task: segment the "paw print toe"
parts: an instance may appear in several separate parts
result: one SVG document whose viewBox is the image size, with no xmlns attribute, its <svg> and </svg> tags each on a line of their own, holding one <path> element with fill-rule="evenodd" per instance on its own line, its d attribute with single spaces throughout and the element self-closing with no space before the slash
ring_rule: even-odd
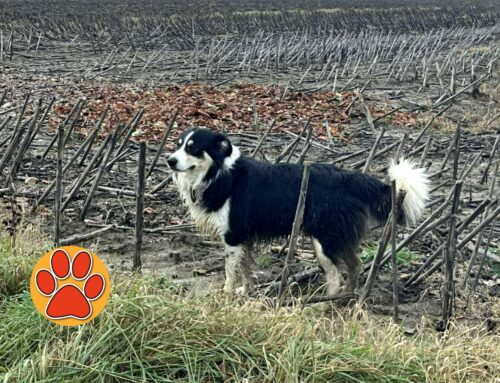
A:
<svg viewBox="0 0 500 383">
<path fill-rule="evenodd" d="M 103 293 L 105 285 L 105 281 L 102 275 L 98 274 L 92 274 L 86 282 L 84 288 L 84 294 L 89 300 L 93 300 L 98 298 Z"/>
<path fill-rule="evenodd" d="M 77 253 L 73 260 L 72 269 L 73 277 L 79 280 L 84 279 L 89 273 L 92 267 L 92 256 L 86 251 L 81 251 Z"/>
<path fill-rule="evenodd" d="M 50 263 L 51 263 L 51 268 L 56 277 L 60 279 L 64 279 L 68 277 L 70 272 L 70 267 L 71 261 L 69 255 L 63 250 L 60 249 L 55 251 L 52 255 Z"/>
<path fill-rule="evenodd" d="M 38 271 L 35 278 L 36 280 L 36 285 L 40 293 L 46 296 L 50 296 L 55 291 L 56 287 L 56 281 L 53 275 L 47 270 L 43 269 Z"/>
</svg>

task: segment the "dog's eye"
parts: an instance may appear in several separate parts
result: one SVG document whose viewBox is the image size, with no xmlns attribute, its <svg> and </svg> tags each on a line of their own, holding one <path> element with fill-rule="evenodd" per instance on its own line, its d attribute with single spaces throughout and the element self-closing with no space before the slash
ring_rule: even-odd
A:
<svg viewBox="0 0 500 383">
<path fill-rule="evenodd" d="M 188 154 L 197 157 L 201 157 L 203 152 L 203 150 L 199 147 L 195 145 L 187 145 L 185 149 Z"/>
</svg>

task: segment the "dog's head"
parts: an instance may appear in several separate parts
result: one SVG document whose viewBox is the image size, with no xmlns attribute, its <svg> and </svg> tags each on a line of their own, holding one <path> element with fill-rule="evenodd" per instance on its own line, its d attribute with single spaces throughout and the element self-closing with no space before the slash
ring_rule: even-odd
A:
<svg viewBox="0 0 500 383">
<path fill-rule="evenodd" d="M 226 136 L 220 133 L 210 131 L 209 129 L 197 127 L 184 131 L 177 143 L 177 150 L 168 158 L 167 162 L 170 168 L 176 172 L 186 172 L 196 174 L 207 173 L 210 168 L 214 167 L 218 169 L 230 167 L 239 156 L 238 150 L 229 141 Z"/>
</svg>

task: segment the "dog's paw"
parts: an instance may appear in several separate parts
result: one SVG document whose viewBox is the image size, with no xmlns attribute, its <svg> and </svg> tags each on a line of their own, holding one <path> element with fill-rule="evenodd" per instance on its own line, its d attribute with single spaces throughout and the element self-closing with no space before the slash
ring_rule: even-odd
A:
<svg viewBox="0 0 500 383">
<path fill-rule="evenodd" d="M 249 289 L 247 287 L 243 286 L 236 288 L 235 293 L 239 296 L 247 296 L 249 293 Z"/>
</svg>

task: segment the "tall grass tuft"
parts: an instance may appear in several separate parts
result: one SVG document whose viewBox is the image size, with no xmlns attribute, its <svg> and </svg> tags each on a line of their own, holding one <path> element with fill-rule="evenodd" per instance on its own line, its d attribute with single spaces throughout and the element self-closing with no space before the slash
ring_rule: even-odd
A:
<svg viewBox="0 0 500 383">
<path fill-rule="evenodd" d="M 28 288 L 30 275 L 32 270 L 38 259 L 45 252 L 49 250 L 49 245 L 41 233 L 39 224 L 31 224 L 17 229 L 15 245 L 11 240 L 10 236 L 7 231 L 0 231 L 0 300 L 2 296 L 16 294 Z"/>
</svg>

